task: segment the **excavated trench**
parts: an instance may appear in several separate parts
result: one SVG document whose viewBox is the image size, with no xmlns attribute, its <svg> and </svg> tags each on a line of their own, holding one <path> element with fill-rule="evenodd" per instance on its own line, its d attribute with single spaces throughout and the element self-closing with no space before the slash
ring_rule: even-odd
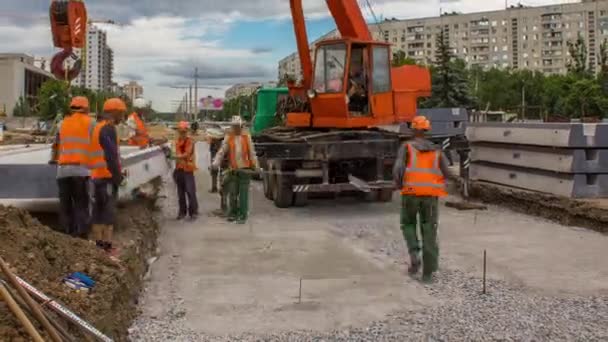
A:
<svg viewBox="0 0 608 342">
<path fill-rule="evenodd" d="M 148 268 L 148 260 L 157 253 L 157 241 L 159 230 L 155 205 L 152 200 L 136 203 L 130 203 L 119 209 L 115 238 L 119 246 L 119 253 L 116 261 L 98 250 L 88 241 L 73 238 L 57 232 L 58 221 L 55 215 L 45 215 L 35 218 L 25 211 L 9 207 L 0 207 L 0 254 L 10 265 L 13 272 L 90 323 L 105 334 L 117 341 L 126 341 L 128 328 L 137 314 L 137 304 L 144 276 Z M 27 341 L 28 336 L 3 302 L 0 302 L 0 341 Z M 97 282 L 95 287 L 89 294 L 79 293 L 62 284 L 62 279 L 73 272 L 83 272 L 92 278 Z M 85 340 L 79 329 L 56 316 L 58 321 L 63 323 L 76 340 Z"/>
</svg>

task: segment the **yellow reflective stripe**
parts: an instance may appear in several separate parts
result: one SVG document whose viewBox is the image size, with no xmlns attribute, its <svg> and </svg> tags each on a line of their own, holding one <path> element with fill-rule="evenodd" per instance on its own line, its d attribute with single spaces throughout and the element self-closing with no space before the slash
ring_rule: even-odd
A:
<svg viewBox="0 0 608 342">
<path fill-rule="evenodd" d="M 435 168 L 421 168 L 413 167 L 411 168 L 406 168 L 406 173 L 417 172 L 421 173 L 425 173 L 437 175 L 441 176 L 443 175 L 442 173 L 439 169 Z"/>
<path fill-rule="evenodd" d="M 88 152 L 88 154 L 90 157 L 104 157 L 104 152 L 102 151 L 94 151 Z"/>
<path fill-rule="evenodd" d="M 430 187 L 443 189 L 446 186 L 443 184 L 429 183 L 419 182 L 408 182 L 403 186 L 408 187 Z"/>
<path fill-rule="evenodd" d="M 61 138 L 60 136 L 60 143 L 73 143 L 78 144 L 78 143 L 82 144 L 87 145 L 90 143 L 90 139 L 85 138 L 73 137 L 65 137 Z"/>
</svg>

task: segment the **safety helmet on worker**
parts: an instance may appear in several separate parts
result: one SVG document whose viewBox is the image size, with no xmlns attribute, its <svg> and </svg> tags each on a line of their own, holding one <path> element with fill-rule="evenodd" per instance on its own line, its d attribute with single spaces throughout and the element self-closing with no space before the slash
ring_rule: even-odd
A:
<svg viewBox="0 0 608 342">
<path fill-rule="evenodd" d="M 133 108 L 138 109 L 143 109 L 147 107 L 148 105 L 147 101 L 143 98 L 136 98 L 133 102 Z"/>
<path fill-rule="evenodd" d="M 70 103 L 70 108 L 72 111 L 79 112 L 87 112 L 89 109 L 89 102 L 87 97 L 81 96 L 76 96 L 74 97 L 73 97 Z"/>
<path fill-rule="evenodd" d="M 417 116 L 412 119 L 411 126 L 413 130 L 425 131 L 429 131 L 431 129 L 431 125 L 429 120 L 424 116 Z"/>
<path fill-rule="evenodd" d="M 243 122 L 240 116 L 233 116 L 231 122 L 231 126 L 236 126 L 241 127 L 243 124 Z"/>
<path fill-rule="evenodd" d="M 115 119 L 121 119 L 127 110 L 126 104 L 122 99 L 118 98 L 111 98 L 106 100 L 103 107 L 103 111 L 105 115 L 111 117 Z"/>
<path fill-rule="evenodd" d="M 189 123 L 185 121 L 180 121 L 177 126 L 178 131 L 187 131 L 189 128 Z"/>
</svg>

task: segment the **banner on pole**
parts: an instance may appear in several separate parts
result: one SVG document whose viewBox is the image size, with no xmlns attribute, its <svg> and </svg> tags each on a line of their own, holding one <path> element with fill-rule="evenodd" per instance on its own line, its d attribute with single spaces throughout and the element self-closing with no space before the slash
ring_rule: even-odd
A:
<svg viewBox="0 0 608 342">
<path fill-rule="evenodd" d="M 199 101 L 199 106 L 200 110 L 207 111 L 219 111 L 223 110 L 224 103 L 224 99 L 220 98 L 216 98 L 209 96 L 202 98 Z"/>
</svg>

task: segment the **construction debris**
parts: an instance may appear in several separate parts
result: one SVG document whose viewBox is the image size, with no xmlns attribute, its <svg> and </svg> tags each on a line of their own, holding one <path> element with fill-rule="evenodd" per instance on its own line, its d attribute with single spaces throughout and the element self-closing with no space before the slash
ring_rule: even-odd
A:
<svg viewBox="0 0 608 342">
<path fill-rule="evenodd" d="M 135 204 L 131 203 L 119 210 L 116 238 L 121 246 L 122 253 L 117 264 L 87 241 L 73 238 L 57 232 L 42 224 L 23 210 L 0 206 L 0 256 L 6 260 L 11 272 L 40 291 L 58 304 L 85 320 L 104 334 L 118 341 L 124 340 L 131 320 L 136 316 L 135 305 L 147 266 L 145 261 L 155 252 L 158 229 L 150 204 L 145 203 Z M 0 302 L 0 341 L 10 341 L 23 339 L 29 336 L 16 318 L 10 314 L 4 302 Z M 61 282 L 66 275 L 74 272 L 85 273 L 96 281 L 95 287 L 88 293 L 76 293 Z M 66 329 L 80 340 L 84 339 L 82 332 L 71 325 L 67 325 L 61 315 L 50 315 L 64 324 Z M 40 296 L 32 295 L 39 300 Z"/>
</svg>

